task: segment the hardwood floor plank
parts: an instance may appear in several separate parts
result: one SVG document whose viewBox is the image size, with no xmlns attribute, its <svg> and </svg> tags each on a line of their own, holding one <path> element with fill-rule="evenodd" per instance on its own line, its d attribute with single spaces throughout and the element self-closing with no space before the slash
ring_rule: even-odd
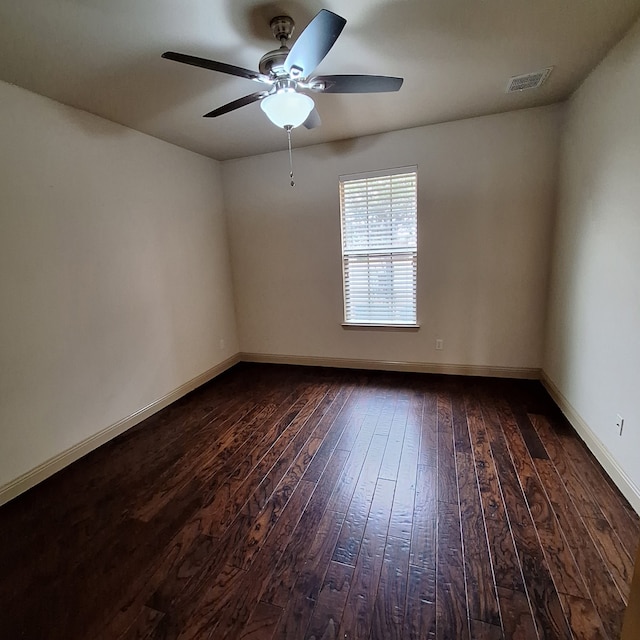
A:
<svg viewBox="0 0 640 640">
<path fill-rule="evenodd" d="M 370 439 L 374 434 L 378 420 L 385 407 L 387 400 L 387 395 L 381 390 L 369 390 L 361 390 L 356 399 L 357 405 L 349 422 L 347 427 L 338 442 L 337 448 L 349 451 L 353 451 L 357 443 L 362 441 L 362 437 L 368 435 Z"/>
<path fill-rule="evenodd" d="M 202 600 L 209 590 L 210 586 L 214 586 L 214 592 L 218 598 L 220 590 L 227 589 L 231 591 L 240 578 L 241 574 L 225 568 L 224 557 L 219 554 L 212 553 L 199 573 L 186 582 L 185 587 L 181 590 L 172 590 L 164 605 L 165 609 L 163 621 L 154 632 L 153 637 L 166 639 L 186 636 L 197 638 L 217 620 L 213 614 L 220 611 L 206 599 Z M 206 610 L 205 621 L 201 622 L 199 616 Z"/>
<path fill-rule="evenodd" d="M 193 482 L 195 467 L 198 477 L 215 475 L 230 457 L 240 449 L 245 450 L 250 447 L 257 436 L 257 425 L 263 424 L 275 414 L 285 414 L 289 407 L 288 401 L 294 397 L 292 392 L 274 390 L 270 396 L 243 418 L 239 429 L 237 423 L 229 425 L 227 430 L 207 446 L 199 448 L 194 461 L 189 465 L 174 465 L 166 470 L 156 485 L 157 489 L 153 493 L 142 505 L 134 511 L 133 516 L 145 522 L 151 521 L 155 515 L 182 492 L 185 486 Z"/>
<path fill-rule="evenodd" d="M 306 480 L 317 481 L 323 472 L 326 465 L 336 449 L 340 439 L 352 420 L 357 417 L 358 413 L 362 409 L 362 405 L 357 403 L 347 403 L 353 389 L 352 387 L 347 389 L 348 393 L 334 401 L 333 410 L 325 415 L 314 432 L 315 437 L 322 437 L 322 444 L 313 461 L 305 473 Z"/>
<path fill-rule="evenodd" d="M 389 524 L 389 536 L 407 539 L 411 539 L 414 507 L 415 502 L 417 473 L 421 432 L 424 398 L 422 393 L 413 393 L 410 410 L 405 431 L 402 450 L 396 484 L 396 489 Z"/>
<path fill-rule="evenodd" d="M 376 434 L 372 439 L 356 486 L 343 525 L 333 556 L 334 561 L 355 566 L 372 504 L 376 487 L 376 483 L 388 436 Z"/>
<path fill-rule="evenodd" d="M 521 433 L 522 429 L 515 421 L 510 411 L 505 407 L 502 412 L 502 425 L 516 470 L 528 504 L 545 557 L 557 590 L 561 593 L 573 595 L 580 598 L 589 598 L 589 594 L 572 552 L 558 523 L 553 509 L 548 499 L 528 451 L 528 447 Z M 541 461 L 549 458 L 537 456 Z"/>
<path fill-rule="evenodd" d="M 417 471 L 415 494 L 415 509 L 419 509 L 424 505 L 435 502 L 440 499 L 439 488 L 439 480 L 440 470 L 438 466 L 418 464 Z M 451 457 L 454 463 L 455 470 L 455 457 Z M 457 496 L 457 485 L 455 495 Z M 443 465 L 445 460 L 442 460 Z"/>
<path fill-rule="evenodd" d="M 297 479 L 291 485 L 285 484 L 274 492 L 272 496 L 256 519 L 247 536 L 235 549 L 231 557 L 232 563 L 247 570 L 254 558 L 264 546 L 268 538 L 277 526 L 282 527 L 285 521 L 289 530 L 285 532 L 290 536 L 312 494 L 315 484 Z"/>
<path fill-rule="evenodd" d="M 294 638 L 300 639 L 304 637 L 305 632 L 308 626 L 313 612 L 316 605 L 315 601 L 307 598 L 301 592 L 294 592 L 292 598 L 280 619 L 280 621 L 273 635 L 273 640 L 287 640 Z"/>
<path fill-rule="evenodd" d="M 404 620 L 404 633 L 403 637 L 412 640 L 422 640 L 427 639 L 431 640 L 436 637 L 436 573 L 435 568 L 425 568 L 409 565 L 406 606 Z"/>
<path fill-rule="evenodd" d="M 498 595 L 500 606 L 502 622 L 505 639 L 536 640 L 538 636 L 528 599 L 525 593 L 519 590 L 507 589 L 503 587 L 498 587 Z"/>
<path fill-rule="evenodd" d="M 624 498 L 611 487 L 611 480 L 607 478 L 603 470 L 597 466 L 591 455 L 586 450 L 583 443 L 578 440 L 577 433 L 562 438 L 562 442 L 566 449 L 571 460 L 575 467 L 591 490 L 605 517 L 610 525 L 615 527 L 615 534 L 620 540 L 627 554 L 634 558 L 640 539 L 640 519 L 637 515 L 633 515 L 626 506 Z"/>
<path fill-rule="evenodd" d="M 272 528 L 266 545 L 261 551 L 256 553 L 250 572 L 245 572 L 242 578 L 242 582 L 237 589 L 235 598 L 226 607 L 216 628 L 216 639 L 235 638 L 268 587 L 270 583 L 273 570 L 289 542 L 304 509 L 315 486 L 313 483 L 302 480 L 296 488 L 284 512 Z"/>
<path fill-rule="evenodd" d="M 208 505 L 218 494 L 223 483 L 218 478 L 228 478 L 234 475 L 244 477 L 252 470 L 281 434 L 289 430 L 292 424 L 311 422 L 316 426 L 333 404 L 340 391 L 336 385 L 323 384 L 316 387 L 302 388 L 299 396 L 291 394 L 265 423 L 266 428 L 258 428 L 251 431 L 245 441 L 235 450 L 221 450 L 218 455 L 224 459 L 225 465 L 213 467 L 205 479 L 205 490 L 203 498 L 203 506 Z M 241 438 L 244 431 L 238 430 L 238 434 Z"/>
<path fill-rule="evenodd" d="M 477 486 L 474 461 L 471 453 L 460 452 L 456 451 L 456 460 L 460 499 L 460 514 L 462 529 L 464 567 L 469 613 L 471 619 L 500 627 L 500 616 L 492 566 L 488 546 L 484 520 Z"/>
<path fill-rule="evenodd" d="M 225 608 L 236 598 L 236 591 L 241 582 L 245 572 L 231 565 L 224 565 L 220 570 L 215 572 L 215 576 L 199 598 L 186 600 L 181 607 L 177 607 L 165 615 L 163 623 L 155 629 L 152 638 L 159 640 L 199 640 L 211 637 Z"/>
<path fill-rule="evenodd" d="M 396 481 L 398 474 L 399 465 L 402 452 L 405 433 L 411 409 L 412 394 L 406 392 L 399 400 L 396 405 L 394 414 L 390 426 L 389 434 L 379 474 L 380 478 Z"/>
<path fill-rule="evenodd" d="M 289 640 L 291 638 L 302 638 L 311 620 L 315 605 L 323 586 L 328 568 L 331 563 L 331 558 L 341 527 L 345 515 L 326 510 L 318 527 L 318 532 L 308 549 L 303 566 L 291 591 L 287 594 L 284 614 L 273 639 Z M 327 611 L 328 603 L 323 603 L 320 608 L 316 617 L 320 616 L 322 611 Z M 283 593 L 280 589 L 272 598 L 279 601 Z M 353 567 L 348 567 L 349 576 L 353 575 Z M 271 593 L 269 589 L 264 593 Z M 338 454 L 347 452 L 339 451 Z M 344 595 L 346 599 L 346 590 Z"/>
<path fill-rule="evenodd" d="M 299 453 L 319 423 L 325 416 L 324 412 L 327 408 L 327 418 L 331 419 L 330 407 L 335 405 L 333 394 L 329 393 L 325 398 L 327 404 L 318 406 L 310 413 L 303 410 L 289 424 L 289 428 L 275 440 L 249 474 L 244 478 L 238 478 L 239 484 L 231 486 L 227 492 L 221 491 L 220 500 L 204 505 L 197 516 L 203 521 L 203 531 L 210 535 L 219 536 L 228 528 L 237 514 L 252 498 L 258 510 L 258 504 L 267 499 L 286 472 L 292 462 Z"/>
<path fill-rule="evenodd" d="M 579 569 L 609 637 L 616 638 L 620 635 L 625 606 L 625 602 L 595 544 L 584 522 L 570 496 L 567 492 L 555 467 L 551 461 L 536 461 L 536 467 L 541 478 L 549 493 L 556 516 L 576 559 Z"/>
<path fill-rule="evenodd" d="M 370 640 L 402 640 L 404 636 L 404 619 L 407 590 L 409 563 L 409 541 L 399 538 L 387 537 L 381 573 L 375 600 L 375 604 L 370 635 Z"/>
<path fill-rule="evenodd" d="M 434 467 L 437 467 L 437 458 L 438 446 L 437 437 L 438 433 L 437 392 L 434 385 L 426 388 L 423 392 L 423 407 L 420 432 L 421 432 L 419 455 L 418 464 Z"/>
<path fill-rule="evenodd" d="M 271 568 L 268 564 L 272 561 L 276 562 L 282 550 L 274 546 L 260 555 L 260 548 L 251 548 L 251 558 L 255 566 L 247 579 L 247 572 L 232 572 L 228 569 L 222 571 L 233 576 L 233 585 L 224 587 L 236 591 L 234 598 L 226 603 L 226 610 L 221 610 L 205 599 L 202 606 L 208 620 L 208 628 L 217 628 L 221 623 L 225 633 L 237 632 L 240 625 L 248 619 L 251 609 L 257 602 L 262 591 L 268 582 Z M 269 530 L 272 536 L 286 546 L 295 525 L 308 500 L 314 484 L 302 481 L 297 486 L 285 510 Z M 246 536 L 243 540 L 242 533 L 247 530 L 251 531 L 252 519 L 245 514 L 238 519 L 237 532 L 232 526 L 227 536 L 220 541 L 211 560 L 211 570 L 208 575 L 214 576 L 223 567 L 230 563 L 237 549 L 241 549 L 244 557 L 246 550 Z M 180 594 L 182 600 L 189 598 L 190 602 L 196 600 L 195 595 L 187 591 Z M 190 605 L 180 602 L 176 609 L 190 609 Z M 204 582 L 200 586 L 200 592 L 205 592 L 208 585 Z M 204 633 L 202 628 L 196 624 L 198 633 Z M 209 595 L 213 596 L 218 592 L 214 591 Z M 253 560 L 257 554 L 259 560 Z"/>
<path fill-rule="evenodd" d="M 376 412 L 377 417 L 374 435 L 384 436 L 388 439 L 392 429 L 393 418 L 396 412 L 397 405 L 402 403 L 403 399 L 401 393 L 394 393 L 392 389 L 383 389 L 382 394 L 383 404 L 380 412 Z"/>
<path fill-rule="evenodd" d="M 519 558 L 528 595 L 536 621 L 540 638 L 571 638 L 571 633 L 563 612 L 560 601 L 537 536 L 535 526 L 532 519 L 502 432 L 497 430 L 492 430 L 492 451 L 499 470 L 501 487 Z M 501 411 L 500 421 L 505 419 Z"/>
<path fill-rule="evenodd" d="M 498 625 L 494 625 L 478 620 L 470 619 L 469 623 L 471 638 L 474 640 L 503 640 L 504 638 L 502 627 Z"/>
<path fill-rule="evenodd" d="M 438 418 L 437 425 L 437 475 L 438 481 L 437 490 L 438 500 L 452 504 L 458 504 L 457 478 L 456 474 L 454 450 L 454 435 L 452 426 L 451 401 L 448 395 L 439 393 L 437 400 L 437 414 Z"/>
<path fill-rule="evenodd" d="M 155 591 L 160 588 L 167 576 L 173 574 L 176 566 L 183 564 L 183 558 L 193 547 L 195 542 L 201 535 L 198 527 L 186 524 L 157 556 L 154 563 L 149 566 L 146 571 L 133 575 L 124 592 L 118 595 L 113 613 L 109 616 L 108 624 L 100 629 L 96 629 L 93 633 L 96 637 L 117 638 L 124 636 L 146 604 L 152 597 Z"/>
<path fill-rule="evenodd" d="M 353 581 L 354 567 L 331 561 L 318 596 L 317 603 L 315 607 L 305 635 L 305 640 L 322 640 L 337 639 L 342 637 L 339 633 L 341 619 Z"/>
<path fill-rule="evenodd" d="M 406 425 L 406 418 L 405 424 L 397 430 L 393 429 L 390 434 L 387 443 L 379 474 L 379 478 L 391 480 L 395 482 L 397 478 L 401 455 L 403 446 L 404 436 Z"/>
<path fill-rule="evenodd" d="M 525 447 L 532 459 L 549 459 L 548 453 L 538 434 L 531 423 L 527 414 L 526 407 L 513 396 L 509 405 L 511 413 L 519 431 L 520 436 L 525 444 Z"/>
<path fill-rule="evenodd" d="M 258 599 L 268 592 L 269 586 L 273 581 L 273 573 L 289 544 L 297 523 L 302 517 L 305 507 L 310 501 L 309 496 L 318 485 L 305 480 L 301 480 L 285 511 L 274 526 L 265 546 L 257 556 L 251 569 L 240 588 L 235 599 L 226 609 L 216 629 L 216 638 L 234 638 Z M 292 632 L 292 625 L 301 632 L 304 628 L 305 610 L 309 610 L 308 605 L 301 610 L 288 608 L 283 615 L 274 634 L 277 638 L 281 632 Z M 329 491 L 321 490 L 319 494 L 326 503 L 330 490 L 330 485 L 339 474 L 339 469 L 334 473 L 328 472 L 325 484 Z M 300 605 L 299 598 L 294 601 Z M 343 456 L 339 451 L 338 455 Z"/>
<path fill-rule="evenodd" d="M 552 433 L 559 439 L 559 444 L 574 472 L 591 495 L 589 502 L 597 507 L 590 513 L 584 513 L 589 517 L 598 518 L 604 516 L 610 525 L 615 527 L 615 533 L 630 556 L 634 558 L 640 538 L 640 518 L 627 509 L 624 498 L 610 486 L 610 481 L 575 433 L 565 424 L 561 420 L 553 420 Z"/>
<path fill-rule="evenodd" d="M 491 421 L 493 431 L 501 429 L 496 412 L 487 407 L 482 407 L 475 394 L 466 394 L 465 401 L 478 482 L 483 509 L 486 531 L 496 586 L 525 592 L 521 566 L 516 552 L 511 529 L 507 515 L 497 473 L 496 464 L 491 450 L 485 421 Z"/>
<path fill-rule="evenodd" d="M 465 585 L 464 563 L 463 559 L 459 505 L 446 502 L 438 502 L 438 545 L 436 595 L 436 638 L 441 639 L 458 638 L 462 640 L 469 640 L 470 636 L 469 626 L 468 607 Z"/>
<path fill-rule="evenodd" d="M 167 538 L 173 534 L 174 525 L 159 527 L 157 540 L 149 541 L 150 525 L 132 520 L 125 520 L 101 538 L 105 546 L 100 554 L 94 544 L 90 545 L 87 558 L 82 557 L 83 548 L 76 548 L 69 557 L 69 563 L 52 581 L 37 586 L 37 607 L 31 601 L 33 585 L 26 592 L 27 597 L 21 597 L 0 608 L 3 613 L 11 612 L 11 619 L 8 623 L 0 617 L 0 627 L 7 637 L 37 637 L 60 638 L 79 637 L 89 629 L 102 628 L 106 609 L 103 593 L 121 595 L 121 585 L 127 584 L 127 577 L 146 570 L 151 559 Z M 113 595 L 107 601 L 110 613 L 113 609 Z M 13 628 L 15 622 L 21 627 L 20 633 L 14 633 Z M 47 539 L 47 533 L 42 531 L 43 541 Z M 56 544 L 64 545 L 64 540 L 58 540 Z M 68 602 L 77 603 L 73 608 L 69 606 Z M 126 563 L 121 562 L 120 558 L 128 558 Z"/>
<path fill-rule="evenodd" d="M 208 536 L 198 535 L 193 541 L 191 545 L 181 553 L 179 559 L 166 573 L 162 581 L 155 590 L 147 602 L 147 606 L 162 612 L 168 612 L 172 607 L 172 601 L 188 589 L 189 582 L 199 577 L 210 565 L 213 550 L 216 545 L 216 541 Z"/>
<path fill-rule="evenodd" d="M 395 489 L 395 482 L 379 478 L 375 486 L 375 492 L 355 565 L 352 582 L 344 608 L 339 634 L 340 638 L 367 638 L 372 624 L 375 598 L 381 573 L 391 508 Z"/>
<path fill-rule="evenodd" d="M 382 396 L 377 395 L 368 406 L 368 410 L 359 422 L 355 423 L 353 428 L 345 431 L 338 445 L 338 449 L 346 450 L 350 452 L 344 471 L 329 505 L 329 509 L 341 513 L 347 513 L 369 451 L 370 446 L 373 440 L 377 421 L 382 409 Z M 385 440 L 385 436 L 377 435 L 378 448 Z M 347 449 L 345 439 L 347 435 L 352 446 Z"/>
<path fill-rule="evenodd" d="M 604 517 L 600 508 L 583 478 L 578 474 L 559 440 L 556 428 L 544 416 L 534 416 L 533 423 L 537 431 L 545 443 L 545 447 L 548 452 L 549 456 L 568 491 L 574 497 L 577 508 L 581 516 Z"/>
<path fill-rule="evenodd" d="M 633 560 L 628 554 L 615 533 L 604 518 L 597 519 L 585 517 L 584 521 L 601 555 L 605 560 L 608 568 L 617 586 L 623 597 L 625 603 L 628 601 L 634 566 Z"/>
<path fill-rule="evenodd" d="M 245 626 L 238 637 L 239 640 L 271 640 L 277 627 L 283 612 L 282 608 L 261 601 L 257 604 Z"/>
<path fill-rule="evenodd" d="M 163 619 L 164 614 L 148 607 L 143 607 L 131 626 L 123 636 L 121 636 L 122 640 L 145 640 L 151 638 L 156 629 Z"/>
<path fill-rule="evenodd" d="M 607 638 L 600 618 L 595 608 L 591 599 L 587 599 L 565 594 L 560 595 L 564 609 L 575 637 L 586 640 L 603 640 Z"/>
<path fill-rule="evenodd" d="M 413 515 L 411 537 L 411 564 L 435 570 L 436 566 L 437 532 L 437 491 L 438 481 L 436 468 L 430 466 L 418 465 L 415 501 Z"/>
<path fill-rule="evenodd" d="M 316 600 L 333 553 L 344 519 L 344 514 L 338 514 L 330 510 L 326 510 L 319 525 L 317 534 L 309 546 L 304 563 L 295 583 L 294 591 L 301 593 L 308 599 Z"/>
<path fill-rule="evenodd" d="M 218 537 L 225 529 L 225 524 L 218 515 L 224 513 L 233 504 L 236 493 L 243 485 L 245 479 L 253 473 L 264 474 L 265 467 L 270 468 L 273 461 L 273 456 L 277 456 L 308 422 L 306 433 L 310 433 L 310 428 L 316 422 L 310 422 L 311 415 L 322 414 L 329 407 L 333 407 L 341 393 L 337 388 L 327 390 L 323 387 L 315 390 L 311 388 L 305 391 L 291 406 L 285 415 L 278 420 L 264 435 L 258 444 L 246 455 L 235 455 L 229 460 L 237 465 L 226 474 L 223 482 L 209 484 L 200 513 L 202 519 L 208 516 L 209 522 L 206 533 Z"/>
<path fill-rule="evenodd" d="M 452 428 L 454 436 L 454 450 L 455 454 L 471 454 L 471 443 L 465 403 L 464 394 L 456 392 L 452 396 Z"/>
<path fill-rule="evenodd" d="M 575 466 L 563 447 L 557 430 L 545 416 L 533 415 L 531 419 L 537 430 L 546 441 L 552 443 L 549 447 L 556 474 L 548 472 L 546 480 L 557 500 L 562 502 L 556 507 L 559 519 L 570 517 L 572 522 L 565 525 L 569 541 L 579 561 L 584 566 L 583 575 L 594 600 L 594 605 L 599 612 L 606 630 L 610 637 L 617 638 L 620 632 L 623 614 L 628 594 L 631 559 L 620 540 L 619 531 L 611 528 L 586 485 L 586 481 L 580 480 L 581 490 L 575 489 L 577 473 Z M 606 540 L 599 534 L 600 529 L 605 532 Z M 585 493 L 587 503 L 593 505 L 585 509 Z M 613 496 L 622 504 L 622 496 Z M 558 476 L 565 490 L 560 490 Z M 569 503 L 574 506 L 573 515 Z M 623 521 L 622 525 L 626 530 L 627 524 Z M 577 449 L 574 456 L 579 454 Z M 595 598 L 594 593 L 600 594 Z"/>
<path fill-rule="evenodd" d="M 272 572 L 270 583 L 267 589 L 262 595 L 263 601 L 275 604 L 283 608 L 287 605 L 290 593 L 306 560 L 306 551 L 308 550 L 309 540 L 313 538 L 323 518 L 329 499 L 348 456 L 347 452 L 338 449 L 331 460 L 332 464 L 326 469 L 316 486 L 310 499 L 291 537 L 291 541 Z M 303 481 L 307 478 L 305 473 Z M 335 522 L 334 518 L 329 522 Z"/>
<path fill-rule="evenodd" d="M 485 523 L 488 537 L 495 582 L 497 586 L 520 591 L 524 593 L 526 591 L 522 575 L 522 568 L 515 547 L 513 536 L 509 522 L 505 515 L 505 520 L 499 520 L 495 518 L 487 519 Z"/>
</svg>

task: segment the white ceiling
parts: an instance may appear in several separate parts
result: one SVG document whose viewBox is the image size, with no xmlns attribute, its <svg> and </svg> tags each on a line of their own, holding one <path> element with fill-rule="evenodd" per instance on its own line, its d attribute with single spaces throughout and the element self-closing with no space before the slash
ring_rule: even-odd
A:
<svg viewBox="0 0 640 640">
<path fill-rule="evenodd" d="M 276 15 L 290 14 L 298 24 L 293 39 L 322 7 L 346 17 L 348 25 L 317 71 L 322 74 L 361 73 L 404 76 L 405 82 L 399 93 L 372 95 L 314 95 L 323 125 L 311 132 L 301 128 L 294 130 L 294 147 L 549 103 L 566 99 L 640 14 L 640 0 L 349 0 L 320 0 L 269 2 L 250 0 L 0 0 L 0 79 L 139 130 L 175 144 L 217 159 L 247 156 L 286 148 L 286 135 L 269 122 L 257 103 L 212 120 L 200 116 L 216 107 L 259 89 L 254 82 L 160 59 L 161 52 L 169 50 L 201 56 L 256 70 L 261 55 L 279 45 L 270 34 L 269 20 Z M 517 94 L 505 94 L 508 77 L 553 65 L 555 70 L 541 89 Z"/>
</svg>

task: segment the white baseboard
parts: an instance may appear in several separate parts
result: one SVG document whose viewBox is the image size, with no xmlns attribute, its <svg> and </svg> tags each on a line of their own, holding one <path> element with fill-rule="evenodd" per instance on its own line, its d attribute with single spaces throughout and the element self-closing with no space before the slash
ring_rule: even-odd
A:
<svg viewBox="0 0 640 640">
<path fill-rule="evenodd" d="M 106 428 L 53 457 L 0 488 L 0 506 L 102 445 L 134 426 L 225 371 L 240 361 L 240 355 L 236 354 L 185 383 L 176 389 L 122 420 Z"/>
<path fill-rule="evenodd" d="M 605 446 L 545 372 L 541 373 L 541 382 L 559 408 L 576 431 L 636 512 L 640 514 L 640 490 L 619 465 L 612 454 Z"/>
<path fill-rule="evenodd" d="M 388 361 L 363 359 L 334 358 L 310 356 L 290 356 L 286 355 L 242 352 L 240 356 L 241 361 L 263 363 L 345 368 L 377 370 L 469 376 L 478 376 L 529 379 L 540 379 L 540 368 L 535 368 L 498 367 L 477 365 L 463 365 L 397 361 Z"/>
</svg>

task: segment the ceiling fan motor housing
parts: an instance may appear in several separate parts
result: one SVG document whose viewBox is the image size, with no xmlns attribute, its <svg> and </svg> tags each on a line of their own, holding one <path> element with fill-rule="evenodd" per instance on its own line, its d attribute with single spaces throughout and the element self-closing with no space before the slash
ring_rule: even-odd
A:
<svg viewBox="0 0 640 640">
<path fill-rule="evenodd" d="M 276 77 L 281 76 L 286 76 L 287 72 L 284 68 L 284 64 L 290 49 L 283 44 L 280 48 L 266 53 L 260 60 L 259 65 L 259 72 L 265 75 L 271 75 Z"/>
<path fill-rule="evenodd" d="M 276 16 L 270 22 L 270 26 L 274 37 L 279 40 L 281 44 L 280 48 L 268 52 L 260 59 L 259 66 L 259 71 L 264 74 L 278 77 L 287 75 L 284 69 L 284 63 L 289 52 L 289 48 L 286 45 L 286 41 L 290 39 L 294 30 L 295 24 L 292 18 L 288 16 Z"/>
</svg>

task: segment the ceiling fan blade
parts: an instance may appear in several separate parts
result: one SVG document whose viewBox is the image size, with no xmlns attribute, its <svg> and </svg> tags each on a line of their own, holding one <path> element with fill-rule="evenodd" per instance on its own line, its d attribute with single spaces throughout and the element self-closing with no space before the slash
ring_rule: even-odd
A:
<svg viewBox="0 0 640 640">
<path fill-rule="evenodd" d="M 269 95 L 269 91 L 264 91 L 258 92 L 243 97 L 226 104 L 204 115 L 203 117 L 216 117 L 258 101 Z"/>
<path fill-rule="evenodd" d="M 317 14 L 299 36 L 289 52 L 284 64 L 285 70 L 294 78 L 301 78 L 309 76 L 325 57 L 342 31 L 346 23 L 345 19 L 330 11 L 323 9 Z"/>
<path fill-rule="evenodd" d="M 310 90 L 318 92 L 331 93 L 366 93 L 389 92 L 398 91 L 403 83 L 403 78 L 395 77 L 368 75 L 329 75 L 325 76 L 318 76 L 309 80 L 308 85 Z"/>
<path fill-rule="evenodd" d="M 162 57 L 171 60 L 182 63 L 232 75 L 263 83 L 272 84 L 272 80 L 269 77 L 254 71 L 220 62 L 210 60 L 194 56 L 169 51 L 162 54 Z"/>
<path fill-rule="evenodd" d="M 313 108 L 306 120 L 303 122 L 303 126 L 307 129 L 312 129 L 317 127 L 321 125 L 321 120 L 318 112 L 316 108 Z"/>
</svg>

